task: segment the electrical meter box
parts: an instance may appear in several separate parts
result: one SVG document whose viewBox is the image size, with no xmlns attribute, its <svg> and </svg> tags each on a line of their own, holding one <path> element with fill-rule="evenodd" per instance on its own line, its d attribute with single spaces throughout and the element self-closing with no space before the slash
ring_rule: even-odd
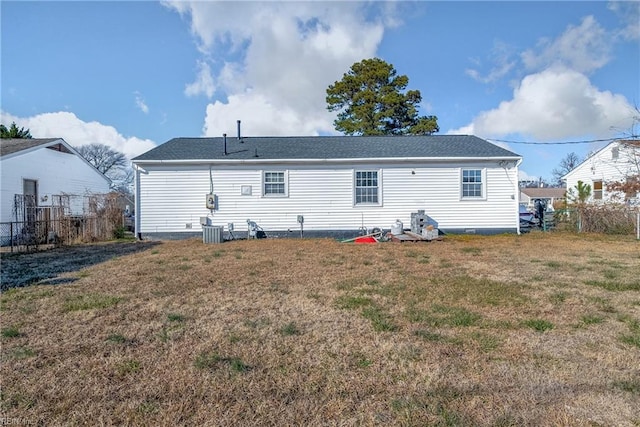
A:
<svg viewBox="0 0 640 427">
<path fill-rule="evenodd" d="M 210 193 L 206 195 L 206 208 L 209 209 L 215 209 L 216 207 L 216 198 L 215 194 Z"/>
</svg>

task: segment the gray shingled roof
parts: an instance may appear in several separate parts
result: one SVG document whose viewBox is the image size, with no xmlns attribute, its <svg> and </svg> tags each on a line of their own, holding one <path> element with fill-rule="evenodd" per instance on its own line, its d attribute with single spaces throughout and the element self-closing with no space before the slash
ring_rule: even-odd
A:
<svg viewBox="0 0 640 427">
<path fill-rule="evenodd" d="M 0 156 L 4 156 L 35 147 L 48 144 L 52 142 L 60 140 L 60 138 L 32 138 L 30 139 L 0 139 Z"/>
<path fill-rule="evenodd" d="M 541 188 L 533 187 L 535 188 L 521 188 L 521 192 L 531 198 L 551 197 L 558 198 L 565 198 L 566 189 L 562 188 L 545 187 Z"/>
<path fill-rule="evenodd" d="M 175 138 L 133 159 L 133 161 L 240 160 L 352 159 L 407 158 L 485 158 L 489 157 L 504 158 L 521 157 L 514 153 L 475 136 L 461 135 L 432 135 L 426 136 L 344 136 L 282 137 L 243 137 L 241 141 L 234 137 L 227 137 L 227 155 L 224 154 L 224 143 L 222 137 L 208 138 Z"/>
</svg>

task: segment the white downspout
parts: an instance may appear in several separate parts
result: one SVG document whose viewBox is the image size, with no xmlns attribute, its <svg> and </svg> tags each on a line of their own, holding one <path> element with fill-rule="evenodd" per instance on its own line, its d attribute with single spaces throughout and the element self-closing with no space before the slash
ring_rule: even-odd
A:
<svg viewBox="0 0 640 427">
<path fill-rule="evenodd" d="M 522 163 L 522 159 L 519 159 L 515 165 L 515 189 L 514 189 L 516 209 L 515 208 L 516 213 L 517 235 L 521 235 L 520 225 L 519 202 L 519 197 L 520 193 L 519 186 L 519 179 L 518 166 Z"/>
<path fill-rule="evenodd" d="M 135 177 L 135 234 L 138 239 L 142 241 L 141 226 L 141 212 L 140 208 L 141 204 L 140 197 L 141 192 L 140 187 L 140 168 L 136 165 L 134 165 L 136 174 Z"/>
</svg>

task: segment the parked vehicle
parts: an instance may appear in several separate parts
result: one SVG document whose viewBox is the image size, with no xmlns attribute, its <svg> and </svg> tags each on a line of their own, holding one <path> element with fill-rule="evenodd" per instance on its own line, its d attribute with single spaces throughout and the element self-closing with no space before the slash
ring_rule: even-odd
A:
<svg viewBox="0 0 640 427">
<path fill-rule="evenodd" d="M 526 206 L 520 204 L 519 208 L 520 228 L 523 231 L 530 231 L 531 228 L 537 224 L 537 221 L 534 213 L 527 210 Z"/>
</svg>

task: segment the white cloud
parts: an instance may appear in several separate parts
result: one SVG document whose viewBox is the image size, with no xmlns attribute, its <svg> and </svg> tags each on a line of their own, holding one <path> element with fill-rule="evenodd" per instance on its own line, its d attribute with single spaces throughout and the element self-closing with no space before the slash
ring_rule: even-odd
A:
<svg viewBox="0 0 640 427">
<path fill-rule="evenodd" d="M 198 61 L 198 71 L 194 82 L 186 85 L 184 93 L 188 96 L 196 96 L 202 94 L 206 95 L 210 99 L 215 92 L 215 86 L 210 67 L 205 61 Z"/>
<path fill-rule="evenodd" d="M 136 105 L 143 113 L 148 114 L 149 110 L 149 109 L 142 96 L 138 91 L 134 92 Z"/>
<path fill-rule="evenodd" d="M 585 135 L 596 137 L 609 137 L 613 135 L 612 126 L 623 129 L 631 127 L 631 115 L 632 107 L 624 96 L 605 91 L 601 91 L 590 83 L 589 79 L 583 74 L 570 70 L 557 68 L 526 76 L 513 93 L 513 99 L 503 102 L 495 109 L 480 113 L 470 124 L 458 129 L 452 130 L 447 133 L 468 133 L 490 138 L 513 134 L 520 134 L 544 141 L 549 141 Z"/>
<path fill-rule="evenodd" d="M 484 83 L 491 83 L 501 79 L 511 71 L 516 65 L 516 61 L 512 59 L 513 54 L 512 49 L 509 45 L 501 41 L 495 41 L 489 58 L 494 65 L 492 69 L 487 74 L 483 76 L 479 70 L 475 69 L 469 69 L 465 70 L 465 74 L 466 74 L 475 80 Z M 481 65 L 480 61 L 476 59 L 471 59 L 477 66 Z"/>
<path fill-rule="evenodd" d="M 579 26 L 569 26 L 561 36 L 554 40 L 545 38 L 540 40 L 536 49 L 529 49 L 521 54 L 521 59 L 528 70 L 540 70 L 553 66 L 563 66 L 584 73 L 588 73 L 602 67 L 609 62 L 613 45 L 611 35 L 591 16 L 586 16 Z"/>
<path fill-rule="evenodd" d="M 235 129 L 236 120 L 241 119 L 246 130 L 257 135 L 280 134 L 312 134 L 332 132 L 334 115 L 326 110 L 326 88 L 340 78 L 355 62 L 374 56 L 384 33 L 385 25 L 399 25 L 393 17 L 395 8 L 387 4 L 379 5 L 357 2 L 196 2 L 164 3 L 191 20 L 191 28 L 205 57 L 216 58 L 217 71 L 213 73 L 213 83 L 227 99 L 208 105 L 203 129 L 207 135 L 219 135 L 227 128 Z M 377 21 L 366 20 L 368 7 L 375 7 Z"/>
<path fill-rule="evenodd" d="M 15 122 L 18 127 L 23 127 L 30 130 L 31 135 L 35 138 L 63 138 L 66 142 L 75 147 L 92 143 L 104 144 L 116 150 L 125 154 L 128 158 L 132 158 L 149 150 L 157 145 L 151 140 L 132 137 L 124 137 L 114 127 L 95 122 L 85 122 L 70 112 L 60 112 L 39 114 L 35 116 L 23 118 L 14 116 L 4 112 L 0 112 L 0 122 L 5 123 Z"/>
<path fill-rule="evenodd" d="M 609 9 L 618 14 L 624 26 L 616 32 L 616 36 L 620 37 L 624 40 L 629 40 L 631 41 L 640 39 L 640 2 L 636 1 L 610 1 L 608 4 Z"/>
<path fill-rule="evenodd" d="M 229 96 L 227 103 L 216 102 L 207 106 L 206 114 L 207 118 L 204 128 L 204 136 L 221 136 L 224 132 L 230 137 L 237 135 L 237 119 L 250 116 L 250 120 L 242 121 L 241 126 L 241 132 L 243 136 L 279 136 L 302 135 L 318 135 L 320 131 L 330 132 L 333 128 L 331 121 L 324 115 L 301 117 L 297 111 L 291 108 L 274 106 L 262 95 L 251 92 Z"/>
</svg>

